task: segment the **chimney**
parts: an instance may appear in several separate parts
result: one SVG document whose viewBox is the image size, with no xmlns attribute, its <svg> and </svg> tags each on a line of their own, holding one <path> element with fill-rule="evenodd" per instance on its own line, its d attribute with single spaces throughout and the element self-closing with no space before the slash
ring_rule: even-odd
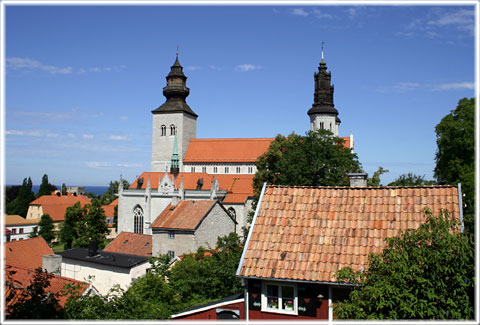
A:
<svg viewBox="0 0 480 325">
<path fill-rule="evenodd" d="M 46 254 L 48 255 L 43 255 L 42 260 L 42 269 L 49 273 L 60 275 L 61 271 L 62 256 L 54 254 Z"/>
<path fill-rule="evenodd" d="M 366 172 L 362 172 L 360 173 L 351 173 L 347 174 L 350 180 L 350 187 L 367 187 L 367 179 L 368 175 Z"/>
<path fill-rule="evenodd" d="M 174 208 L 177 206 L 180 200 L 181 199 L 177 196 L 173 196 L 171 202 L 171 207 Z"/>
<path fill-rule="evenodd" d="M 96 240 L 90 240 L 89 244 L 88 253 L 88 257 L 92 257 L 96 255 L 97 254 L 98 244 Z"/>
</svg>

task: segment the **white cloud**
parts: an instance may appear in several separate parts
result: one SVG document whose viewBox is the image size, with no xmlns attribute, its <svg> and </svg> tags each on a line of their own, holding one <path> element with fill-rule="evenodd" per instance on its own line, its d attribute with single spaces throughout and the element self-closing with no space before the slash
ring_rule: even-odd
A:
<svg viewBox="0 0 480 325">
<path fill-rule="evenodd" d="M 84 139 L 92 139 L 94 136 L 90 134 L 83 134 L 82 137 Z"/>
<path fill-rule="evenodd" d="M 92 168 L 108 167 L 112 165 L 111 164 L 106 162 L 88 162 L 86 163 L 87 167 Z"/>
<path fill-rule="evenodd" d="M 460 30 L 464 30 L 473 31 L 474 25 L 474 9 L 459 9 L 456 11 L 452 11 L 442 12 L 436 17 L 426 22 L 430 25 L 445 26 L 450 25 L 455 27 Z"/>
<path fill-rule="evenodd" d="M 113 135 L 109 136 L 110 141 L 111 140 L 120 141 L 127 140 L 127 137 L 126 136 L 118 135 Z"/>
<path fill-rule="evenodd" d="M 309 13 L 307 12 L 302 8 L 293 8 L 295 9 L 290 9 L 291 14 L 297 16 L 309 16 Z"/>
<path fill-rule="evenodd" d="M 48 72 L 52 74 L 72 74 L 72 67 L 60 67 L 49 65 L 42 64 L 41 62 L 27 58 L 11 57 L 13 58 L 6 58 L 6 62 L 7 68 L 18 70 L 24 69 L 35 70 L 40 70 Z"/>
<path fill-rule="evenodd" d="M 115 166 L 120 167 L 131 168 L 135 168 L 142 167 L 142 164 L 138 163 L 128 164 L 123 164 L 119 163 Z"/>
<path fill-rule="evenodd" d="M 235 68 L 236 71 L 240 71 L 245 72 L 252 71 L 256 70 L 263 69 L 263 67 L 258 65 L 248 64 L 244 64 L 240 65 L 237 65 Z"/>
<path fill-rule="evenodd" d="M 187 66 L 186 65 L 185 70 L 194 71 L 202 69 L 202 67 L 198 66 Z"/>
<path fill-rule="evenodd" d="M 5 134 L 8 135 L 26 136 L 35 137 L 44 137 L 52 133 L 47 133 L 41 130 L 7 130 L 6 129 Z"/>
<path fill-rule="evenodd" d="M 460 82 L 458 83 L 450 83 L 440 84 L 432 87 L 431 90 L 437 91 L 442 90 L 447 90 L 466 89 L 473 89 L 475 88 L 475 84 L 472 82 Z"/>
<path fill-rule="evenodd" d="M 123 120 L 128 120 L 128 116 L 121 116 L 120 119 Z"/>
</svg>

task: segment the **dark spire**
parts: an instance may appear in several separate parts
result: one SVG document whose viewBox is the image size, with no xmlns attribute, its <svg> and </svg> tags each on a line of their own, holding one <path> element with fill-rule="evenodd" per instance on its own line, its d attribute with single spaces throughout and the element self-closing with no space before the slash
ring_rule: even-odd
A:
<svg viewBox="0 0 480 325">
<path fill-rule="evenodd" d="M 314 98 L 314 102 L 311 108 L 307 113 L 309 115 L 316 114 L 320 114 L 335 115 L 337 120 L 339 121 L 338 116 L 338 110 L 334 106 L 333 98 L 334 92 L 334 87 L 331 83 L 331 73 L 327 71 L 327 67 L 326 63 L 324 59 L 323 48 L 322 44 L 322 59 L 320 63 L 318 68 L 318 72 L 314 74 L 315 87 Z"/>
<path fill-rule="evenodd" d="M 186 87 L 186 82 L 187 78 L 183 72 L 183 68 L 179 62 L 178 55 L 178 49 L 177 47 L 176 58 L 175 63 L 171 66 L 171 70 L 166 78 L 167 82 L 167 86 L 163 88 L 163 93 L 167 100 L 163 105 L 152 111 L 153 114 L 169 113 L 174 112 L 184 112 L 189 114 L 195 117 L 198 117 L 188 105 L 185 100 L 189 93 L 189 88 Z"/>
</svg>

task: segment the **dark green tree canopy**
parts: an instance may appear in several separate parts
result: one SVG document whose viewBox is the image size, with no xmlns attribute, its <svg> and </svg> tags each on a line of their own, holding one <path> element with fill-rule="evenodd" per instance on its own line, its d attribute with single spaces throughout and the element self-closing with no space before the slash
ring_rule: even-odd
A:
<svg viewBox="0 0 480 325">
<path fill-rule="evenodd" d="M 410 230 L 388 239 L 387 246 L 382 253 L 370 256 L 368 270 L 364 273 L 358 273 L 348 269 L 343 269 L 336 274 L 339 281 L 352 282 L 361 285 L 350 293 L 349 298 L 335 306 L 335 314 L 342 319 L 425 319 L 450 320 L 473 319 L 474 315 L 475 262 L 474 257 L 474 241 L 470 234 L 460 233 L 458 222 L 452 219 L 446 212 L 435 218 L 429 211 L 426 223 L 416 230 Z"/>
<path fill-rule="evenodd" d="M 464 98 L 459 101 L 456 109 L 442 119 L 435 129 L 437 137 L 437 150 L 435 158 L 436 166 L 434 170 L 434 174 L 439 184 L 448 184 L 455 185 L 461 182 L 462 191 L 465 195 L 463 201 L 464 205 L 465 225 L 467 230 L 474 233 L 475 195 L 475 98 Z"/>
<path fill-rule="evenodd" d="M 293 133 L 286 137 L 279 135 L 272 142 L 267 152 L 260 156 L 256 162 L 257 170 L 254 180 L 254 188 L 257 195 L 258 195 L 264 182 L 269 184 L 284 185 L 315 186 L 345 186 L 349 184 L 348 173 L 361 171 L 361 166 L 356 155 L 351 150 L 343 145 L 344 140 L 334 136 L 330 131 L 321 129 L 315 132 L 309 131 L 304 137 Z"/>
<path fill-rule="evenodd" d="M 19 189 L 18 196 L 12 201 L 7 204 L 6 208 L 7 214 L 14 215 L 19 215 L 23 217 L 27 217 L 26 216 L 30 202 L 35 201 L 35 196 L 32 190 L 32 182 L 30 177 L 24 179 L 21 188 Z"/>
<path fill-rule="evenodd" d="M 43 214 L 38 225 L 39 226 L 38 235 L 43 237 L 44 241 L 45 240 L 49 245 L 55 237 L 54 226 L 53 221 L 49 214 Z"/>
<path fill-rule="evenodd" d="M 425 175 L 421 176 L 409 172 L 408 174 L 403 174 L 399 176 L 396 180 L 388 184 L 388 186 L 415 186 L 434 185 L 436 181 L 431 181 L 425 180 Z"/>
<path fill-rule="evenodd" d="M 47 174 L 44 174 L 42 178 L 42 182 L 39 189 L 38 194 L 37 192 L 36 198 L 38 198 L 43 195 L 49 195 L 58 188 L 55 186 L 49 183 Z"/>
</svg>

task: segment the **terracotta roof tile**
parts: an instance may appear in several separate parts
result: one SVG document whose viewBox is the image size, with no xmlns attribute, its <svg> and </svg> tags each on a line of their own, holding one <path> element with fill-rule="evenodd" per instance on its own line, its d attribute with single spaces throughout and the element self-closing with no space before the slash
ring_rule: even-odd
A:
<svg viewBox="0 0 480 325">
<path fill-rule="evenodd" d="M 184 159 L 184 163 L 195 162 L 255 162 L 260 155 L 267 151 L 274 138 L 242 138 L 238 139 L 191 139 Z"/>
<path fill-rule="evenodd" d="M 15 292 L 15 297 L 7 303 L 6 307 L 12 305 L 17 301 L 23 290 L 30 285 L 35 273 L 34 269 L 23 268 L 16 266 L 5 266 L 5 296 L 6 298 L 13 289 Z M 64 307 L 69 297 L 68 295 L 62 295 L 65 285 L 79 285 L 79 294 L 83 294 L 86 289 L 90 286 L 88 283 L 64 277 L 58 275 L 54 275 L 50 280 L 50 285 L 46 289 L 46 291 L 57 295 L 57 298 L 61 307 Z M 10 275 L 10 271 L 14 271 L 14 273 Z"/>
<path fill-rule="evenodd" d="M 76 202 L 80 202 L 82 206 L 88 204 L 92 204 L 89 198 L 85 196 L 81 195 L 76 196 L 68 195 L 63 196 L 51 195 L 44 195 L 39 198 L 31 202 L 30 205 L 38 205 L 42 206 L 43 214 L 49 214 L 52 219 L 56 222 L 64 220 L 65 214 L 67 208 L 74 205 Z"/>
<path fill-rule="evenodd" d="M 174 208 L 170 203 L 155 220 L 152 224 L 152 228 L 180 229 L 189 230 L 195 230 L 202 220 L 218 201 L 216 200 L 203 200 L 199 201 L 189 200 L 181 200 Z"/>
<path fill-rule="evenodd" d="M 210 190 L 213 179 L 218 180 L 220 190 L 228 191 L 223 203 L 244 203 L 247 198 L 253 196 L 253 174 L 246 175 L 226 174 L 215 174 L 215 175 L 204 173 L 179 173 L 175 180 L 175 188 L 179 189 L 181 180 L 183 177 L 184 189 L 187 190 L 196 190 L 198 179 L 203 178 L 203 183 L 202 190 Z M 148 176 L 150 179 L 151 189 L 158 189 L 159 179 L 163 178 L 166 172 L 144 172 L 139 177 L 144 179 L 142 189 L 146 188 Z M 137 179 L 130 187 L 130 189 L 137 189 Z M 167 175 L 172 179 L 172 173 Z"/>
<path fill-rule="evenodd" d="M 5 226 L 22 225 L 31 225 L 38 224 L 40 220 L 41 219 L 26 219 L 21 216 L 17 215 L 5 215 L 4 217 L 5 222 Z"/>
<path fill-rule="evenodd" d="M 18 241 L 5 242 L 5 265 L 9 265 L 31 269 L 42 267 L 42 259 L 43 255 L 54 254 L 53 250 L 49 247 L 45 240 L 41 237 L 37 237 Z"/>
<path fill-rule="evenodd" d="M 140 234 L 128 232 L 121 232 L 118 236 L 103 249 L 103 251 L 115 253 L 120 253 L 133 255 L 146 256 L 152 256 L 152 236 L 150 235 Z"/>
<path fill-rule="evenodd" d="M 240 276 L 249 277 L 271 278 L 273 273 L 275 278 L 282 279 L 335 282 L 334 273 L 344 266 L 350 266 L 356 270 L 365 269 L 368 264 L 368 254 L 380 251 L 387 245 L 385 239 L 397 235 L 401 230 L 418 228 L 426 219 L 424 208 L 429 207 L 435 216 L 443 209 L 448 210 L 454 218 L 459 218 L 458 189 L 452 186 L 358 188 L 338 187 L 334 188 L 326 187 L 319 188 L 305 187 L 267 186 L 251 234 L 240 270 Z"/>
</svg>

